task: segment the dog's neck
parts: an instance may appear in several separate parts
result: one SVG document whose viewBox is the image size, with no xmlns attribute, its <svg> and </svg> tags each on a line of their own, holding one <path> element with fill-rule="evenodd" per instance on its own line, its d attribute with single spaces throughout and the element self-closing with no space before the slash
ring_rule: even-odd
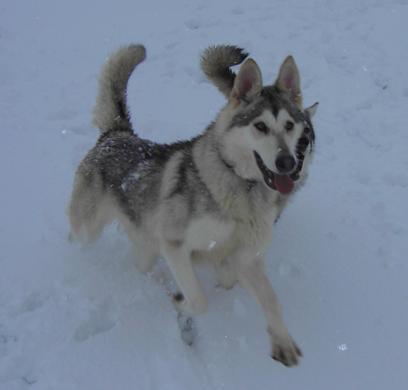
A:
<svg viewBox="0 0 408 390">
<path fill-rule="evenodd" d="M 205 184 L 212 195 L 214 200 L 224 212 L 235 218 L 241 219 L 250 210 L 260 209 L 267 210 L 273 207 L 279 195 L 276 191 L 271 191 L 259 182 L 245 179 L 236 174 L 233 166 L 219 153 L 215 134 L 208 131 L 193 145 L 193 155 L 194 163 L 197 168 L 200 178 Z"/>
<path fill-rule="evenodd" d="M 230 163 L 226 161 L 226 160 L 222 154 L 218 146 L 216 146 L 218 157 L 222 164 L 234 175 L 238 177 L 242 180 L 246 182 L 247 186 L 247 190 L 250 191 L 260 182 L 254 179 L 253 180 L 249 179 L 244 179 L 239 176 L 236 172 L 234 168 L 233 164 Z"/>
</svg>

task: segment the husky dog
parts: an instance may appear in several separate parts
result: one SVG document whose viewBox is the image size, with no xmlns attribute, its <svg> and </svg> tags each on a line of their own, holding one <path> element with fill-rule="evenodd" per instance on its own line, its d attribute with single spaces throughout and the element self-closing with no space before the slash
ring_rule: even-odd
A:
<svg viewBox="0 0 408 390">
<path fill-rule="evenodd" d="M 98 237 L 105 225 L 117 218 L 134 245 L 139 271 L 149 272 L 160 255 L 165 258 L 180 290 L 172 299 L 183 321 L 182 334 L 191 331 L 191 315 L 207 311 L 207 300 L 193 267 L 194 259 L 206 259 L 214 265 L 219 285 L 230 289 L 237 281 L 256 297 L 265 314 L 271 346 L 271 357 L 287 366 L 297 365 L 302 352 L 291 337 L 283 320 L 279 303 L 264 268 L 263 255 L 270 240 L 273 226 L 288 200 L 304 181 L 313 146 L 314 134 L 311 119 L 318 104 L 303 110 L 299 73 L 293 58 L 288 56 L 281 66 L 275 84 L 263 87 L 261 72 L 256 62 L 236 46 L 218 46 L 208 48 L 203 55 L 201 65 L 207 76 L 229 100 L 215 119 L 202 134 L 190 140 L 167 144 L 159 144 L 140 138 L 133 131 L 126 101 L 126 89 L 129 78 L 135 67 L 145 59 L 145 48 L 141 45 L 132 45 L 120 49 L 109 58 L 102 71 L 93 123 L 102 131 L 98 141 L 81 162 L 77 171 L 69 211 L 72 236 L 90 242 Z M 242 63 L 236 75 L 229 67 Z M 192 339 L 183 334 L 190 344 Z"/>
</svg>

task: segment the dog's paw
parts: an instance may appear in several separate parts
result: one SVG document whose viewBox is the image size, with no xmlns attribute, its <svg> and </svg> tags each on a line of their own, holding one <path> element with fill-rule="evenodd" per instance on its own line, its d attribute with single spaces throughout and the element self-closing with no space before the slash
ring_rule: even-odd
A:
<svg viewBox="0 0 408 390">
<path fill-rule="evenodd" d="M 179 312 L 177 316 L 177 321 L 179 328 L 181 337 L 184 342 L 185 343 L 190 346 L 194 343 L 195 335 L 193 319 L 190 317 L 183 314 Z"/>
<path fill-rule="evenodd" d="M 302 357 L 302 353 L 300 349 L 297 345 L 292 339 L 289 335 L 282 337 L 275 337 L 272 343 L 272 353 L 271 358 L 279 362 L 288 367 L 295 366 L 299 364 L 300 357 Z"/>
</svg>

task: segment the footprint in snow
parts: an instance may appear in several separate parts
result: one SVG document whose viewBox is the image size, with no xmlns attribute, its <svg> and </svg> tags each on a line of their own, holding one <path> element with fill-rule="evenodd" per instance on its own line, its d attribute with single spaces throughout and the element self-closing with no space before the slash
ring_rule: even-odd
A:
<svg viewBox="0 0 408 390">
<path fill-rule="evenodd" d="M 33 312 L 43 307 L 46 302 L 49 298 L 50 294 L 49 292 L 44 290 L 45 291 L 36 291 L 32 292 L 26 296 L 24 298 L 21 302 L 12 309 L 12 313 L 16 315 L 20 315 L 25 314 L 29 312 Z"/>
<path fill-rule="evenodd" d="M 110 330 L 114 327 L 116 323 L 114 319 L 112 318 L 110 313 L 105 306 L 106 305 L 102 305 L 96 310 L 94 310 L 89 313 L 89 317 L 79 325 L 74 334 L 74 339 L 79 342 L 83 342 L 92 337 Z"/>
<path fill-rule="evenodd" d="M 185 22 L 186 27 L 191 30 L 195 30 L 199 29 L 202 25 L 202 21 L 199 19 L 190 19 Z"/>
</svg>

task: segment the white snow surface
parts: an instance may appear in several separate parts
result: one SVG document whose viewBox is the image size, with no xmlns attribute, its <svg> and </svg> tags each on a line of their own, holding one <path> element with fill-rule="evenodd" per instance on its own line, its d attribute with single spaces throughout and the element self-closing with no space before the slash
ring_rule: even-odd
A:
<svg viewBox="0 0 408 390">
<path fill-rule="evenodd" d="M 408 5 L 406 0 L 266 0 L 78 1 L 80 0 L 0 1 L 0 180 L 0 390 L 147 389 L 314 389 L 408 389 L 408 284 L 407 247 L 408 136 L 407 119 L 408 95 Z M 321 102 L 314 121 L 317 135 L 316 151 L 308 182 L 285 211 L 277 226 L 267 258 L 267 271 L 278 294 L 290 332 L 305 353 L 299 367 L 289 369 L 271 360 L 263 316 L 254 299 L 238 286 L 228 291 L 217 289 L 212 272 L 206 268 L 199 271 L 210 301 L 209 313 L 195 318 L 198 336 L 193 348 L 181 343 L 175 313 L 161 283 L 168 272 L 163 263 L 149 276 L 137 273 L 126 236 L 113 225 L 96 244 L 84 248 L 67 241 L 69 229 L 65 212 L 77 164 L 99 135 L 90 125 L 98 74 L 107 55 L 119 46 L 133 42 L 146 44 L 148 60 L 138 67 L 129 84 L 129 102 L 136 132 L 155 141 L 168 142 L 190 137 L 205 129 L 225 101 L 199 70 L 199 55 L 208 45 L 226 43 L 244 46 L 260 64 L 265 81 L 272 82 L 285 55 L 293 54 L 301 71 L 305 104 Z"/>
</svg>

